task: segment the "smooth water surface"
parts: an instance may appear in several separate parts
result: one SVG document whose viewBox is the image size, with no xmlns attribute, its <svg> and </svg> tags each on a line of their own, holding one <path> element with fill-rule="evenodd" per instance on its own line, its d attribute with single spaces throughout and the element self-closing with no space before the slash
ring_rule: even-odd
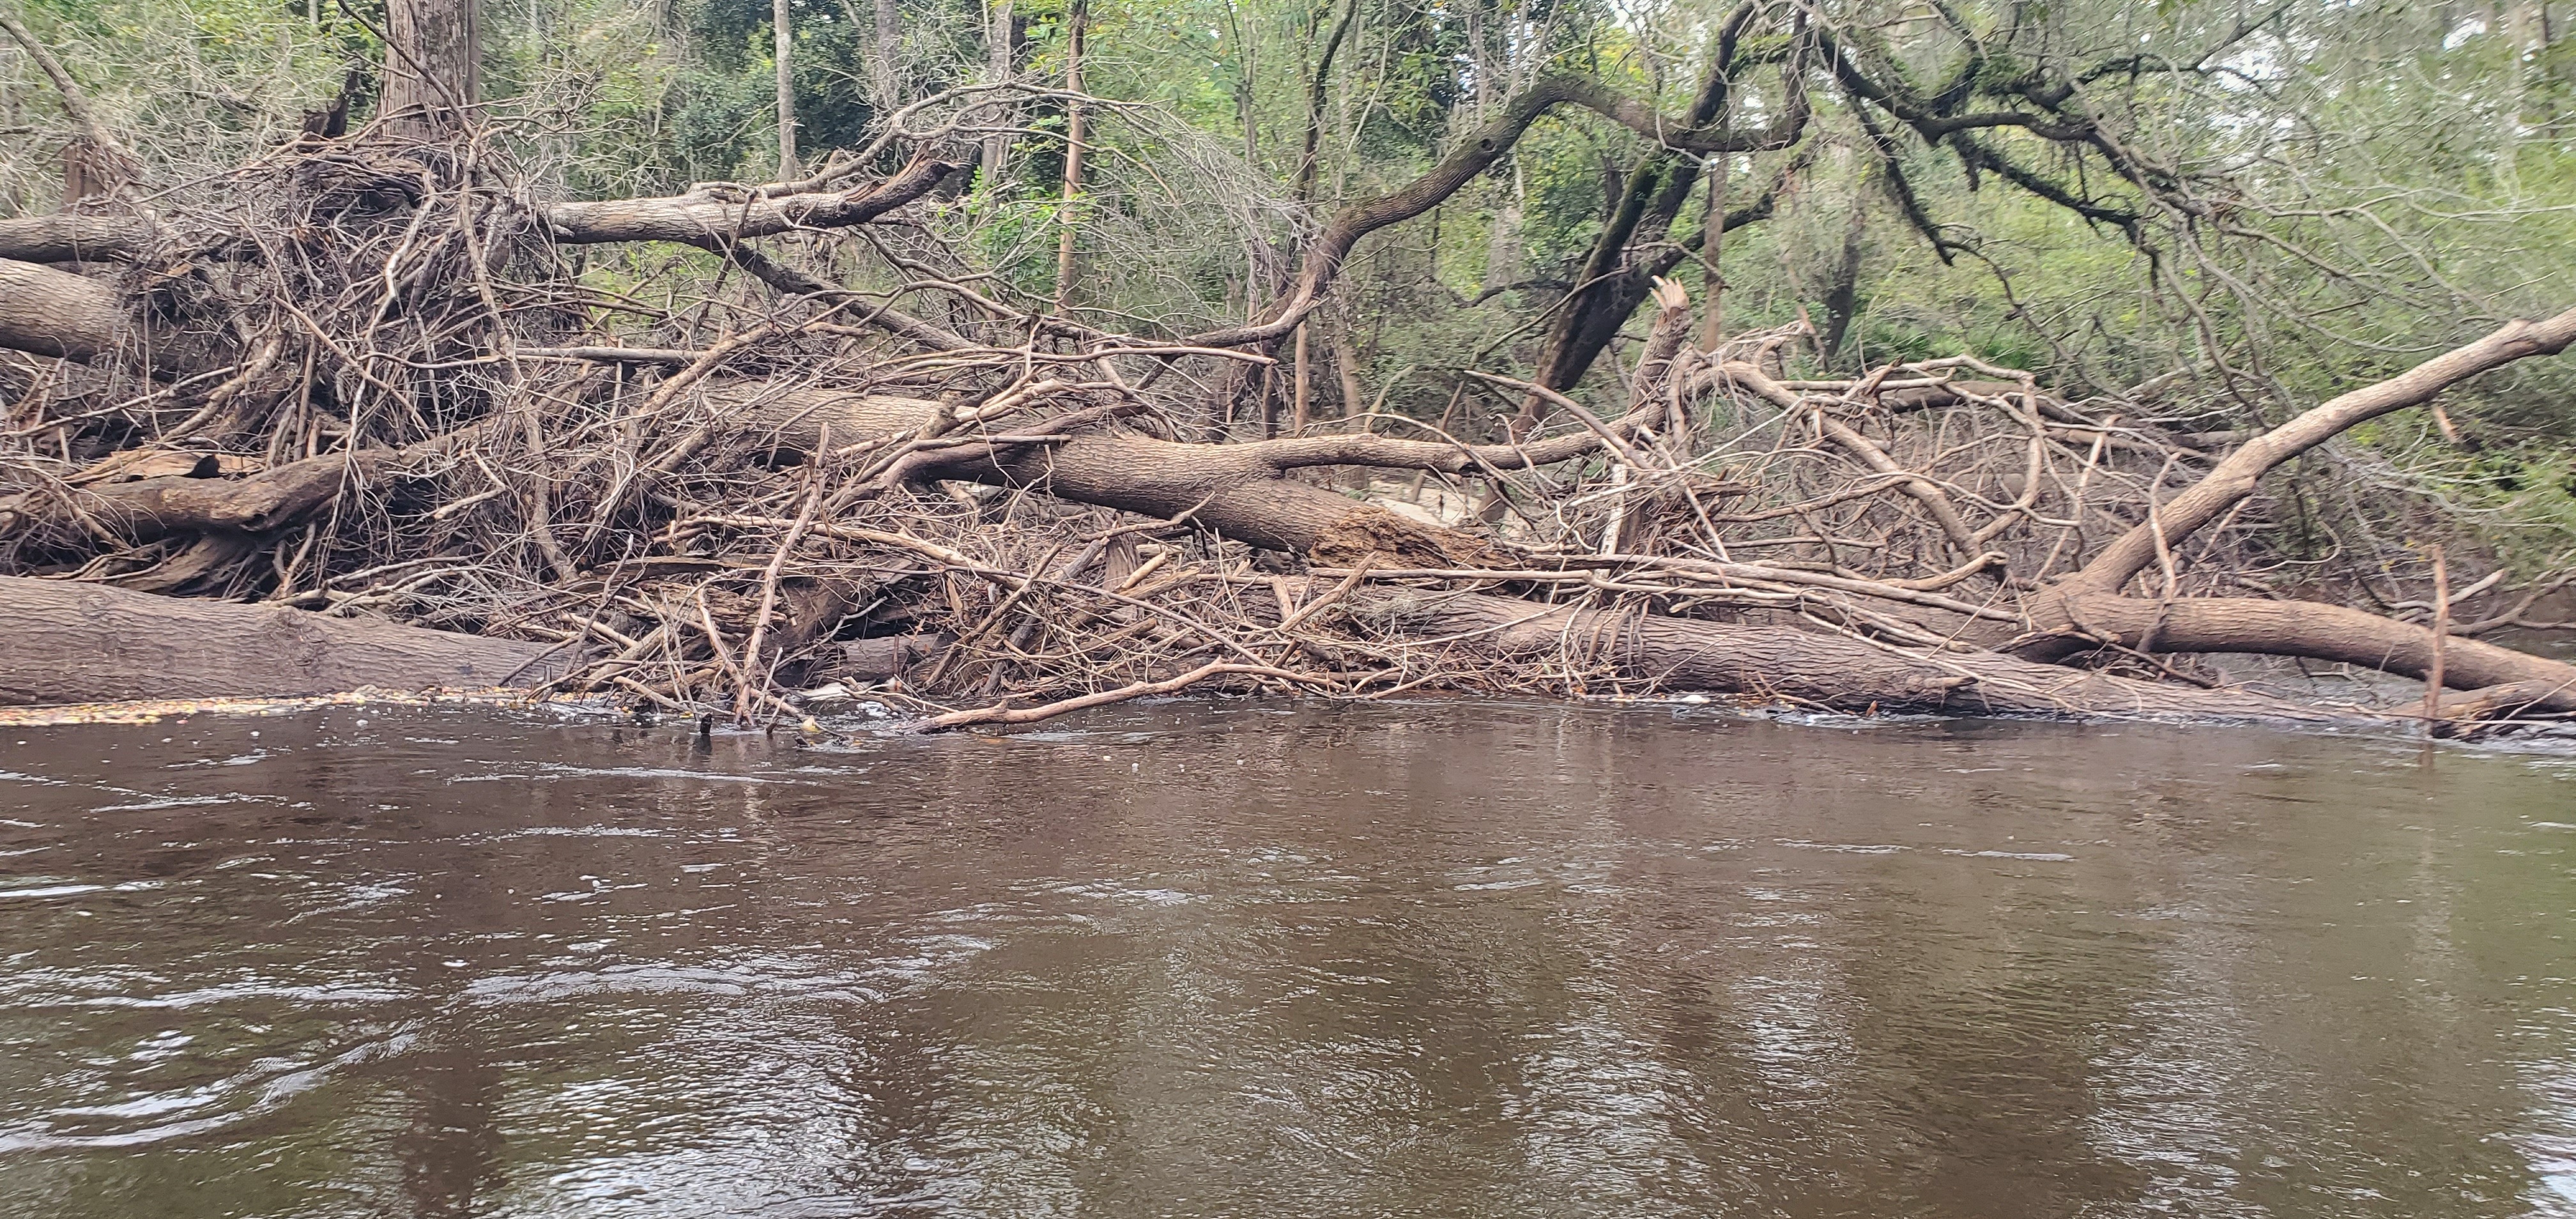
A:
<svg viewBox="0 0 2576 1219">
<path fill-rule="evenodd" d="M 781 741 L 375 707 L 132 726 L 0 730 L 0 1216 L 1431 1215 L 2576 1215 L 2576 984 L 2568 941 L 2576 772 L 2567 762 L 2264 731 L 1934 722 L 1794 726 L 1686 711 L 1444 704 L 1346 707 L 1244 702 L 1116 709 L 1015 738 L 894 739 L 810 752 Z"/>
</svg>

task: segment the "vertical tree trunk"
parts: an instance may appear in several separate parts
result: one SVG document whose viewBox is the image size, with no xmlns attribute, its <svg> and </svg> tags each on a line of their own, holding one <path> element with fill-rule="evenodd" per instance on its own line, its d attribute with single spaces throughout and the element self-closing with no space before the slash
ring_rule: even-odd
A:
<svg viewBox="0 0 2576 1219">
<path fill-rule="evenodd" d="M 1552 390 L 1571 390 L 1649 292 L 1649 277 L 1630 262 L 1631 245 L 1662 240 L 1695 187 L 1700 169 L 1699 159 L 1656 148 L 1643 155 L 1620 183 L 1597 240 L 1578 276 L 1570 298 L 1552 319 L 1533 381 Z M 1693 126 L 1705 125 L 1731 110 L 1732 81 L 1728 73 L 1742 21 L 1752 10 L 1741 6 L 1718 37 L 1707 73 L 1686 117 Z M 1534 393 L 1526 397 L 1510 427 L 1517 436 L 1535 427 L 1546 414 L 1545 401 Z M 1617 181 L 1614 164 L 1605 156 L 1605 181 Z"/>
<path fill-rule="evenodd" d="M 1723 300 L 1726 285 L 1722 273 L 1723 236 L 1731 165 L 1727 157 L 1722 154 L 1710 158 L 1710 164 L 1705 172 L 1708 180 L 1708 207 L 1703 232 L 1703 293 L 1705 306 L 1698 346 L 1703 350 L 1714 350 L 1723 338 Z"/>
<path fill-rule="evenodd" d="M 1519 282 L 1523 278 L 1525 254 L 1523 231 L 1525 223 L 1526 175 L 1523 162 L 1515 155 L 1512 164 L 1512 182 L 1510 191 L 1496 211 L 1489 234 L 1486 266 L 1481 286 L 1486 291 Z"/>
<path fill-rule="evenodd" d="M 1343 418 L 1357 416 L 1368 409 L 1368 401 L 1358 375 L 1359 356 L 1345 326 L 1336 323 L 1327 331 L 1341 392 Z"/>
<path fill-rule="evenodd" d="M 1001 84 L 1012 80 L 1014 72 L 1014 28 L 1012 0 L 993 0 L 990 6 L 987 34 L 988 74 L 992 83 Z M 985 189 L 995 188 L 1004 169 L 1009 137 L 999 132 L 985 136 L 982 152 L 981 178 Z"/>
<path fill-rule="evenodd" d="M 1291 435 L 1303 435 L 1309 419 L 1309 400 L 1311 377 L 1309 358 L 1309 323 L 1301 323 L 1294 332 L 1294 371 L 1292 396 Z"/>
<path fill-rule="evenodd" d="M 1857 290 L 1863 251 L 1865 211 L 1856 201 L 1851 207 L 1842 246 L 1825 299 L 1827 322 L 1819 343 L 1827 360 L 1839 362 L 1840 354 L 1860 306 Z"/>
<path fill-rule="evenodd" d="M 901 45 L 900 15 L 897 0 L 876 0 L 874 8 L 875 26 L 873 74 L 878 106 L 881 113 L 890 113 L 902 105 L 896 67 Z"/>
<path fill-rule="evenodd" d="M 1255 89 L 1257 77 L 1257 43 L 1249 12 L 1238 8 L 1234 15 L 1234 26 L 1238 36 L 1240 56 L 1240 75 L 1237 84 L 1238 117 L 1242 130 L 1246 164 L 1257 171 L 1260 164 L 1258 152 L 1258 124 L 1255 102 Z"/>
<path fill-rule="evenodd" d="M 1308 101 L 1303 149 L 1295 182 L 1296 197 L 1301 202 L 1311 202 L 1317 175 L 1323 114 L 1330 74 L 1337 50 L 1345 38 L 1356 15 L 1357 0 L 1347 0 L 1343 14 L 1334 24 L 1309 79 Z"/>
<path fill-rule="evenodd" d="M 791 0 L 773 0 L 773 21 L 778 150 L 778 181 L 794 180 L 799 172 L 792 70 L 792 39 Z"/>
<path fill-rule="evenodd" d="M 1083 182 L 1086 109 L 1079 97 L 1083 90 L 1082 69 L 1087 23 L 1087 0 L 1073 0 L 1069 17 L 1065 89 L 1076 97 L 1068 102 L 1067 142 L 1062 183 L 1055 310 L 1063 314 L 1072 302 L 1075 286 L 1078 225 L 1075 217 Z"/>
<path fill-rule="evenodd" d="M 438 138 L 465 124 L 469 109 L 479 98 L 479 0 L 390 0 L 387 6 L 387 62 L 379 113 L 387 117 L 394 132 L 416 138 Z"/>
<path fill-rule="evenodd" d="M 37 64 L 56 87 L 77 134 L 63 149 L 64 207 L 69 208 L 88 196 L 110 194 L 130 183 L 138 169 L 136 161 L 99 122 L 87 96 L 45 44 L 6 10 L 0 10 L 0 30 L 5 30 Z"/>
<path fill-rule="evenodd" d="M 1693 174 L 1690 164 L 1660 149 L 1646 154 L 1626 177 L 1617 200 L 1576 279 L 1571 301 L 1554 316 L 1533 381 L 1558 392 L 1572 388 L 1643 296 L 1633 274 L 1623 274 L 1627 251 L 1642 224 L 1659 238 L 1676 185 L 1685 192 L 1690 188 L 1687 179 L 1677 184 L 1673 176 Z M 1536 428 L 1546 413 L 1546 401 L 1536 393 L 1527 396 L 1511 425 L 1515 437 Z"/>
</svg>

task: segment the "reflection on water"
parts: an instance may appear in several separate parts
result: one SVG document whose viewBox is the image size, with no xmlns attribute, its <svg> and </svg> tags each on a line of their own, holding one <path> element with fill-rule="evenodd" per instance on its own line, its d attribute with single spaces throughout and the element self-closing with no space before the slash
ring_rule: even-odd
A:
<svg viewBox="0 0 2576 1219">
<path fill-rule="evenodd" d="M 304 718 L 6 730 L 0 773 L 0 1213 L 12 1215 L 1684 1215 L 2576 1215 L 2576 990 L 2566 938 L 2576 770 L 2561 762 L 2248 731 L 1933 723 L 1801 727 L 1669 713 L 1449 704 L 1393 708 L 1179 703 L 1098 714 L 1065 731 L 802 751 L 760 740 L 356 707 Z"/>
</svg>

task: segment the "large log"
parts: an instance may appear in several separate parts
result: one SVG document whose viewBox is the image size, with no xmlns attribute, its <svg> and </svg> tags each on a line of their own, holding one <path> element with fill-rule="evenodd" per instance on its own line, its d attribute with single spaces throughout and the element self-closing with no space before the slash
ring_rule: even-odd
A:
<svg viewBox="0 0 2576 1219">
<path fill-rule="evenodd" d="M 27 262 L 0 260 L 0 346 L 51 356 L 86 359 L 115 347 L 127 315 L 112 285 Z"/>
<path fill-rule="evenodd" d="M 302 524 L 327 507 L 353 483 L 363 483 L 471 442 L 485 430 L 477 424 L 400 449 L 377 449 L 327 454 L 277 466 L 242 478 L 198 477 L 193 472 L 82 486 L 64 496 L 30 491 L 0 498 L 0 532 L 42 525 L 60 528 L 82 528 L 66 507 L 86 516 L 88 525 L 140 543 L 168 536 L 216 533 L 263 534 Z"/>
<path fill-rule="evenodd" d="M 2117 592 L 2127 581 L 2156 562 L 2160 547 L 2168 551 L 2252 494 L 2264 474 L 2361 423 L 2429 401 L 2453 384 L 2520 359 L 2557 354 L 2576 342 L 2576 308 L 2539 322 L 2513 320 L 2486 336 L 2427 361 L 2399 375 L 2337 396 L 2239 447 L 2198 483 L 2160 506 L 2153 519 L 2138 524 L 2106 548 L 2062 586 L 2068 594 Z"/>
<path fill-rule="evenodd" d="M 1431 526 L 1285 476 L 1296 467 L 1324 464 L 1342 438 L 1295 439 L 1251 444 L 1193 444 L 1111 432 L 1088 432 L 1061 444 L 1017 446 L 990 453 L 967 449 L 916 469 L 915 476 L 974 481 L 1039 490 L 1069 500 L 1167 519 L 1185 513 L 1216 532 L 1260 548 L 1313 556 L 1328 563 L 1354 561 L 1370 553 L 1409 566 L 1481 565 L 1500 557 L 1490 544 L 1470 533 Z M 807 452 L 827 434 L 837 442 L 910 430 L 931 422 L 935 402 L 811 388 L 770 394 L 748 386 L 712 390 L 708 396 L 731 426 L 787 452 Z M 1400 447 L 1407 456 L 1428 456 L 1435 448 L 1371 437 L 1360 443 Z"/>
<path fill-rule="evenodd" d="M 2090 594 L 2065 597 L 2062 602 L 2076 632 L 2126 647 L 2167 652 L 2242 653 L 2292 656 L 2351 664 L 2427 681 L 2435 666 L 2435 640 L 2432 630 L 2350 608 L 2312 602 L 2225 598 L 2178 598 L 2168 601 Z M 2451 636 L 2441 646 L 2443 685 L 2460 691 L 2512 686 L 2533 693 L 2520 702 L 2558 711 L 2576 711 L 2576 665 L 2472 639 Z"/>
<path fill-rule="evenodd" d="M 37 263 L 108 261 L 131 258 L 148 244 L 151 236 L 150 224 L 136 217 L 82 212 L 32 214 L 0 222 L 0 258 Z"/>
<path fill-rule="evenodd" d="M 2083 719 L 2252 719 L 2320 723 L 2359 718 L 2238 691 L 2149 682 L 2021 660 L 2001 653 L 1911 654 L 1856 638 L 1781 627 L 1720 623 L 1630 611 L 1542 605 L 1513 598 L 1459 593 L 1380 591 L 1359 599 L 1358 610 L 1419 637 L 1459 638 L 1461 646 L 1515 660 L 1553 658 L 1573 672 L 1602 669 L 1614 678 L 1663 691 L 1721 691 L 1850 711 L 1879 710 Z"/>
<path fill-rule="evenodd" d="M 864 225 L 929 193 L 957 166 L 925 156 L 887 178 L 843 189 L 819 189 L 772 196 L 744 192 L 739 188 L 705 186 L 677 196 L 568 201 L 539 208 L 551 238 L 566 245 L 666 240 L 711 249 L 792 231 Z M 79 214 L 0 218 L 0 259 L 32 263 L 133 259 L 152 247 L 154 228 L 141 217 Z"/>
<path fill-rule="evenodd" d="M 200 336 L 171 333 L 166 328 L 137 326 L 127 305 L 112 284 L 33 263 L 0 259 L 0 347 L 85 361 L 124 350 L 136 352 L 153 372 L 166 376 L 212 371 L 231 362 L 221 344 Z"/>
<path fill-rule="evenodd" d="M 278 607 L 153 596 L 95 584 L 0 576 L 0 704 L 43 704 L 135 699 L 302 695 L 346 691 L 368 686 L 396 690 L 538 684 L 561 674 L 565 653 L 545 645 L 345 619 Z"/>
</svg>

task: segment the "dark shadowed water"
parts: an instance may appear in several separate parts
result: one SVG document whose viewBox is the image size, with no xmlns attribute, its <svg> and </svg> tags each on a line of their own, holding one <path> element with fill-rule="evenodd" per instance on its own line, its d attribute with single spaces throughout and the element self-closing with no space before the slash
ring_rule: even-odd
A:
<svg viewBox="0 0 2576 1219">
<path fill-rule="evenodd" d="M 1795 726 L 1668 710 L 1178 703 L 1097 714 L 1065 730 L 1001 739 L 893 740 L 816 753 L 766 741 L 403 709 L 0 733 L 0 1213 L 10 1216 L 1601 1215 L 2576 1215 L 2576 965 L 2568 943 L 2576 765 L 2263 731 L 1937 723 Z"/>
</svg>

